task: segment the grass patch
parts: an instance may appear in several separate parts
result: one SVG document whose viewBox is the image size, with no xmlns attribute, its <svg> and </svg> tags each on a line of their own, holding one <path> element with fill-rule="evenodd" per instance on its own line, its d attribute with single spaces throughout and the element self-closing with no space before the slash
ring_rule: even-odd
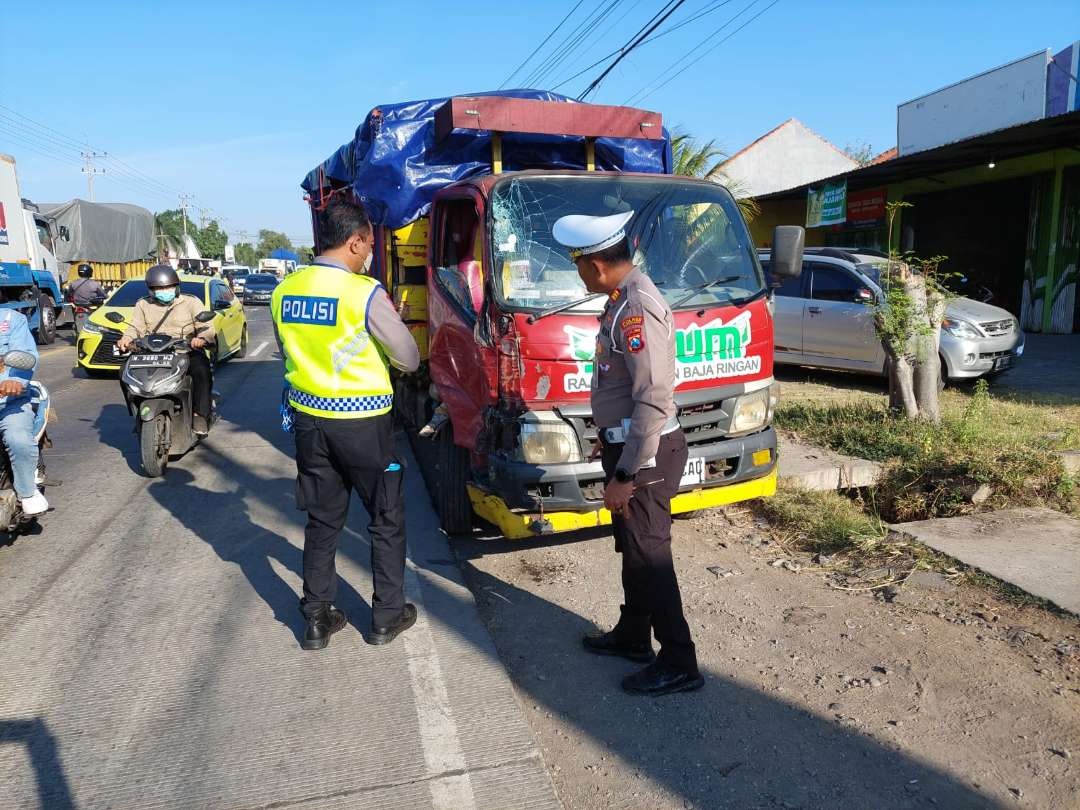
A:
<svg viewBox="0 0 1080 810">
<path fill-rule="evenodd" d="M 776 525 L 783 527 L 793 545 L 803 550 L 830 553 L 856 547 L 868 552 L 885 538 L 886 530 L 882 523 L 862 509 L 858 503 L 836 492 L 819 492 L 781 485 L 774 497 L 761 500 L 761 510 Z"/>
<path fill-rule="evenodd" d="M 979 508 L 1004 508 L 1020 506 L 1047 506 L 1067 512 L 1080 513 L 1079 483 L 1066 472 L 1057 450 L 1080 448 L 1080 405 L 1069 401 L 1026 401 L 991 397 L 985 383 L 978 384 L 972 392 L 946 391 L 942 398 L 942 423 L 936 426 L 891 414 L 884 406 L 869 403 L 820 405 L 801 403 L 782 405 L 777 414 L 777 426 L 808 442 L 844 453 L 887 463 L 871 507 L 874 518 L 894 522 L 953 516 L 975 511 L 970 497 L 981 484 L 990 487 L 991 495 Z"/>
</svg>

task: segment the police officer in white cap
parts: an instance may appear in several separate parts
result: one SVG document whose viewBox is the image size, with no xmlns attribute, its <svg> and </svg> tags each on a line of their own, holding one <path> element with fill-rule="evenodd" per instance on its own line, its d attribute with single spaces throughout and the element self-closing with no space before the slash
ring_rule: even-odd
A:
<svg viewBox="0 0 1080 810">
<path fill-rule="evenodd" d="M 567 247 L 588 292 L 608 294 L 597 340 L 590 401 L 602 446 L 602 462 L 606 479 L 603 504 L 612 512 L 617 551 L 621 553 L 624 596 L 621 618 L 612 631 L 583 638 L 586 649 L 596 654 L 618 656 L 649 665 L 622 680 L 627 692 L 654 696 L 697 689 L 705 683 L 698 669 L 695 649 L 684 614 L 672 558 L 670 500 L 676 493 L 688 456 L 687 443 L 678 423 L 674 401 L 676 372 L 674 315 L 653 282 L 633 263 L 625 228 L 635 213 L 631 211 L 603 217 L 572 215 L 559 218 L 552 231 L 556 241 Z M 653 632 L 660 644 L 660 653 L 654 656 L 651 640 Z"/>
</svg>

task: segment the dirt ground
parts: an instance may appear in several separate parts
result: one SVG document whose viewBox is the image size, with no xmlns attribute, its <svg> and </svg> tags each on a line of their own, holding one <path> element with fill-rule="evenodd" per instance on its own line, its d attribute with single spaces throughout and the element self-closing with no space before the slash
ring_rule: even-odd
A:
<svg viewBox="0 0 1080 810">
<path fill-rule="evenodd" d="M 699 692 L 653 700 L 624 695 L 618 681 L 636 665 L 583 652 L 579 636 L 596 626 L 608 629 L 618 616 L 620 563 L 608 535 L 524 543 L 479 537 L 457 540 L 454 544 L 565 805 L 572 810 L 608 808 L 889 808 L 1080 807 L 1080 621 L 1035 607 L 1017 607 L 975 587 L 958 588 L 938 575 L 916 576 L 887 602 L 869 592 L 835 590 L 820 572 L 795 572 L 773 562 L 787 557 L 768 536 L 767 524 L 743 506 L 675 522 L 675 555 L 685 604 L 707 685 Z"/>
</svg>

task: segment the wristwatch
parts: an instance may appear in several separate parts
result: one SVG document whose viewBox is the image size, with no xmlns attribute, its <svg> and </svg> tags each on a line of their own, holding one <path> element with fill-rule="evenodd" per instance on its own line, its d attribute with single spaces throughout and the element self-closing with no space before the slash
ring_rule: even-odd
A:
<svg viewBox="0 0 1080 810">
<path fill-rule="evenodd" d="M 621 468 L 617 468 L 614 475 L 615 480 L 620 483 L 626 483 L 633 480 L 633 474 L 632 474 Z"/>
</svg>

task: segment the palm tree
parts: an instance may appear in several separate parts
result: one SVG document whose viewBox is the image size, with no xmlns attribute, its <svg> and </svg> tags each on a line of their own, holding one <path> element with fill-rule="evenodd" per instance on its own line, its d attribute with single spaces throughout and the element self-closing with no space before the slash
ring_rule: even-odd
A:
<svg viewBox="0 0 1080 810">
<path fill-rule="evenodd" d="M 186 247 L 183 223 L 180 212 L 175 210 L 171 210 L 155 214 L 154 219 L 156 249 L 159 260 L 164 260 L 166 254 L 170 253 L 175 256 L 183 256 L 186 252 Z"/>
<path fill-rule="evenodd" d="M 744 219 L 748 222 L 761 212 L 756 202 L 745 194 L 746 189 L 742 184 L 727 177 L 722 168 L 728 157 L 716 144 L 715 139 L 702 144 L 686 132 L 676 132 L 672 140 L 674 174 L 705 179 L 724 186 L 735 197 Z"/>
</svg>

